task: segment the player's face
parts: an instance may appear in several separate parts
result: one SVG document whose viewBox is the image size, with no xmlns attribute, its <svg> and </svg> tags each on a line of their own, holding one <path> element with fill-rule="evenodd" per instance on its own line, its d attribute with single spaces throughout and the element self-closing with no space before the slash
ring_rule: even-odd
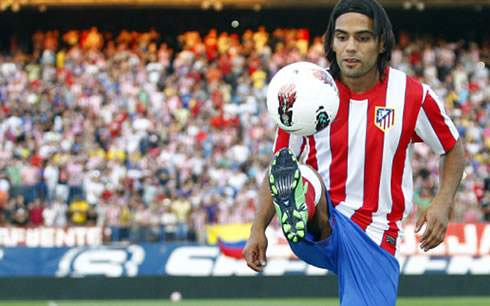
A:
<svg viewBox="0 0 490 306">
<path fill-rule="evenodd" d="M 358 13 L 346 13 L 336 18 L 334 36 L 332 48 L 336 55 L 336 59 L 339 67 L 342 74 L 343 78 L 357 79 L 362 77 L 371 78 L 377 78 L 378 75 L 377 66 L 378 55 L 383 52 L 383 47 L 379 39 L 375 39 L 373 28 L 373 23 L 372 19 L 365 15 Z"/>
</svg>

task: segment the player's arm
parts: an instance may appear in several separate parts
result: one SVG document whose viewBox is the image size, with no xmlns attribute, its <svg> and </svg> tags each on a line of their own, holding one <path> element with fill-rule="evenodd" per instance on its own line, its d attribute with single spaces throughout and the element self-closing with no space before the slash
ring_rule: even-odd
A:
<svg viewBox="0 0 490 306">
<path fill-rule="evenodd" d="M 249 267 L 258 272 L 263 272 L 262 267 L 266 265 L 266 259 L 267 239 L 265 233 L 266 228 L 270 223 L 276 212 L 273 203 L 269 187 L 269 170 L 267 169 L 262 183 L 259 188 L 259 200 L 256 208 L 256 212 L 252 226 L 251 233 L 246 245 L 242 253 Z M 292 135 L 278 128 L 276 134 L 273 150 L 274 154 L 284 147 L 288 147 L 299 156 L 302 152 L 304 137 Z"/>
<path fill-rule="evenodd" d="M 256 212 L 253 222 L 250 236 L 242 253 L 249 267 L 258 272 L 263 272 L 262 267 L 266 265 L 266 257 L 265 255 L 267 247 L 267 239 L 265 235 L 265 231 L 275 214 L 275 210 L 273 204 L 268 184 L 268 171 L 267 171 L 259 190 L 259 200 L 257 205 Z"/>
<path fill-rule="evenodd" d="M 454 197 L 462 176 L 464 168 L 464 149 L 460 137 L 453 147 L 445 154 L 441 156 L 440 167 L 440 178 L 441 176 L 440 188 L 438 192 L 430 205 L 423 211 L 416 224 L 416 233 L 420 230 L 425 222 L 426 228 L 420 240 L 420 246 L 425 252 L 438 246 L 444 239 L 449 219 L 449 215 L 454 203 Z"/>
<path fill-rule="evenodd" d="M 430 146 L 433 152 L 441 156 L 440 165 L 440 185 L 439 190 L 432 202 L 422 213 L 418 219 L 416 225 L 416 232 L 420 231 L 421 227 L 425 224 L 426 228 L 421 238 L 421 247 L 425 252 L 439 245 L 444 239 L 449 219 L 449 215 L 454 202 L 454 197 L 462 176 L 464 165 L 464 152 L 463 145 L 456 127 L 445 111 L 443 101 L 424 83 L 423 88 L 426 93 L 417 119 L 415 132 L 424 142 Z"/>
</svg>

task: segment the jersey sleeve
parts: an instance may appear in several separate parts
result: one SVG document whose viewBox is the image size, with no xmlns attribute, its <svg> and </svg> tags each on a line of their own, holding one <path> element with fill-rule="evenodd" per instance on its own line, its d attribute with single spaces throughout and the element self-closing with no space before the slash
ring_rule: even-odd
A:
<svg viewBox="0 0 490 306">
<path fill-rule="evenodd" d="M 416 123 L 415 132 L 418 138 L 430 146 L 434 153 L 441 155 L 449 151 L 454 145 L 459 138 L 459 134 L 454 124 L 445 112 L 443 103 L 432 90 L 425 83 L 423 86 L 425 96 Z"/>
<path fill-rule="evenodd" d="M 304 137 L 300 136 L 293 135 L 286 132 L 279 128 L 277 128 L 276 135 L 273 147 L 273 152 L 274 154 L 281 149 L 286 147 L 292 150 L 297 157 L 301 155 L 304 145 Z"/>
</svg>

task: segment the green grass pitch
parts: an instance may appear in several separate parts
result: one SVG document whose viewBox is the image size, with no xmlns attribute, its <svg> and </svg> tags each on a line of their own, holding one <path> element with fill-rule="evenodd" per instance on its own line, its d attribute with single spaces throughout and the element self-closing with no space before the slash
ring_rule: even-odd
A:
<svg viewBox="0 0 490 306">
<path fill-rule="evenodd" d="M 318 305 L 327 306 L 339 305 L 338 299 L 334 298 L 291 298 L 289 299 L 214 299 L 192 300 L 182 300 L 178 302 L 172 302 L 168 300 L 98 300 L 76 301 L 0 301 L 0 305 L 5 306 L 158 306 L 164 305 L 185 306 L 270 306 L 278 305 L 285 306 L 302 305 L 314 306 Z M 436 297 L 432 298 L 399 298 L 397 305 L 400 306 L 463 306 L 486 306 L 490 305 L 490 297 Z"/>
</svg>

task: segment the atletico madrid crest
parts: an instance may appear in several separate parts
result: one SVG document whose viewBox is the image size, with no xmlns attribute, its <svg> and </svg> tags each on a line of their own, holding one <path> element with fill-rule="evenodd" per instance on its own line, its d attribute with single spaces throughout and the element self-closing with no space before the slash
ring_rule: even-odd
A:
<svg viewBox="0 0 490 306">
<path fill-rule="evenodd" d="M 384 132 L 385 132 L 393 126 L 395 121 L 395 110 L 394 108 L 384 107 L 376 107 L 375 110 L 375 124 L 378 128 Z"/>
</svg>

